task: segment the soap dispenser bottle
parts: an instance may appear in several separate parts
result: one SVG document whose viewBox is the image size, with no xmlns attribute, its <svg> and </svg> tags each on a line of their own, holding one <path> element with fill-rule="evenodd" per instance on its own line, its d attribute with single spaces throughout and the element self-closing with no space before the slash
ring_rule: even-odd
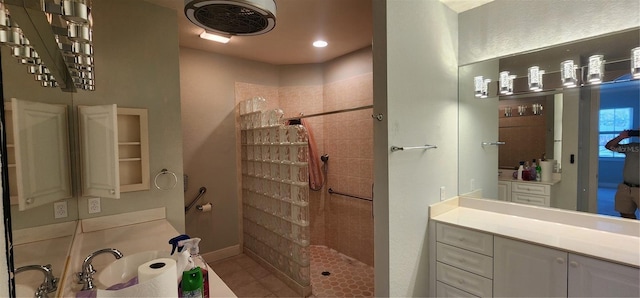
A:
<svg viewBox="0 0 640 298">
<path fill-rule="evenodd" d="M 524 161 L 521 161 L 519 165 L 519 167 L 517 171 L 517 180 L 523 180 L 524 163 Z"/>
<path fill-rule="evenodd" d="M 180 287 L 181 289 L 181 297 L 198 297 L 209 298 L 208 266 L 204 260 L 199 254 L 199 246 L 200 238 L 190 238 L 178 242 L 178 247 L 184 247 L 185 251 L 184 253 L 189 253 L 190 259 L 193 263 L 185 269 L 182 275 L 182 279 Z"/>
</svg>

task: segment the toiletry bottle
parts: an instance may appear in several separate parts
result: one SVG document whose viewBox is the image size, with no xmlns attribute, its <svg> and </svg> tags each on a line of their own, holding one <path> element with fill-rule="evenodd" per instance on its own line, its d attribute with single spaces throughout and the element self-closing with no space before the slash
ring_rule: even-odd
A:
<svg viewBox="0 0 640 298">
<path fill-rule="evenodd" d="M 186 297 L 198 297 L 209 298 L 208 266 L 204 260 L 199 254 L 199 247 L 198 245 L 201 240 L 200 238 L 193 238 L 179 241 L 178 246 L 183 246 L 186 252 L 190 253 L 190 258 L 193 262 L 192 268 L 186 268 L 190 271 L 185 270 L 183 273 L 183 278 L 181 284 L 181 294 L 184 295 L 191 293 L 196 294 L 191 288 L 198 283 L 198 276 L 200 276 L 201 292 L 202 296 L 183 296 Z M 190 279 L 187 282 L 188 285 L 185 289 L 185 277 Z M 194 271 L 199 271 L 199 274 L 195 274 Z M 199 270 L 194 270 L 195 267 Z"/>
<path fill-rule="evenodd" d="M 542 176 L 541 173 L 541 161 L 537 164 L 536 169 L 536 181 L 541 181 Z"/>
<path fill-rule="evenodd" d="M 537 181 L 537 172 L 536 168 L 537 168 L 536 160 L 534 159 L 532 159 L 532 161 L 530 169 L 530 180 L 535 181 Z"/>
<path fill-rule="evenodd" d="M 519 165 L 519 167 L 517 171 L 517 180 L 523 180 L 524 163 L 524 161 L 521 161 Z"/>
</svg>

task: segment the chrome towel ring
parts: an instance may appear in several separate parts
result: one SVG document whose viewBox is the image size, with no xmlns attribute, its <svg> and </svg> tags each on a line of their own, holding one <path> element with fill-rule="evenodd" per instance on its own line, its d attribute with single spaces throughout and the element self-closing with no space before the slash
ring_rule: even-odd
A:
<svg viewBox="0 0 640 298">
<path fill-rule="evenodd" d="M 163 169 L 158 173 L 157 173 L 154 179 L 154 185 L 157 189 L 162 190 L 170 190 L 174 188 L 177 184 L 178 180 L 177 175 L 173 172 L 167 170 L 167 169 Z M 168 187 L 164 188 L 159 186 L 158 184 L 158 180 L 162 175 L 166 175 L 168 174 L 172 175 L 173 181 L 172 185 Z"/>
</svg>

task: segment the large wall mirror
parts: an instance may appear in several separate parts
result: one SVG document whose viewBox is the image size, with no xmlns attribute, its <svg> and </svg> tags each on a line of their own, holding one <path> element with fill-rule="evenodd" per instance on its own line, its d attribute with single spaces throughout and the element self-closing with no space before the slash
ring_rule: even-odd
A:
<svg viewBox="0 0 640 298">
<path fill-rule="evenodd" d="M 605 149 L 604 144 L 623 130 L 640 128 L 640 79 L 632 77 L 632 49 L 640 47 L 640 30 L 634 29 L 534 51 L 462 66 L 459 69 L 459 126 L 460 130 L 459 179 L 459 194 L 615 216 L 619 216 L 613 205 L 616 186 L 621 183 L 624 156 Z M 519 163 L 532 167 L 542 161 L 542 179 L 534 179 L 540 174 L 534 169 L 522 180 L 517 180 Z M 627 141 L 638 142 L 637 137 Z"/>
</svg>

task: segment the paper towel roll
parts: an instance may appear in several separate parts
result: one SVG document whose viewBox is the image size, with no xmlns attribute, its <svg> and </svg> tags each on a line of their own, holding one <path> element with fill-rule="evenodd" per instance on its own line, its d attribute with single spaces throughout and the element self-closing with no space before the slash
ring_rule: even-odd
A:
<svg viewBox="0 0 640 298">
<path fill-rule="evenodd" d="M 548 182 L 552 180 L 554 164 L 555 164 L 555 160 L 546 160 L 540 162 L 541 172 L 541 181 Z"/>
<path fill-rule="evenodd" d="M 119 290 L 98 290 L 97 297 L 177 297 L 178 291 L 176 261 L 169 258 L 160 258 L 144 263 L 138 267 L 138 284 L 130 287 Z"/>
</svg>

